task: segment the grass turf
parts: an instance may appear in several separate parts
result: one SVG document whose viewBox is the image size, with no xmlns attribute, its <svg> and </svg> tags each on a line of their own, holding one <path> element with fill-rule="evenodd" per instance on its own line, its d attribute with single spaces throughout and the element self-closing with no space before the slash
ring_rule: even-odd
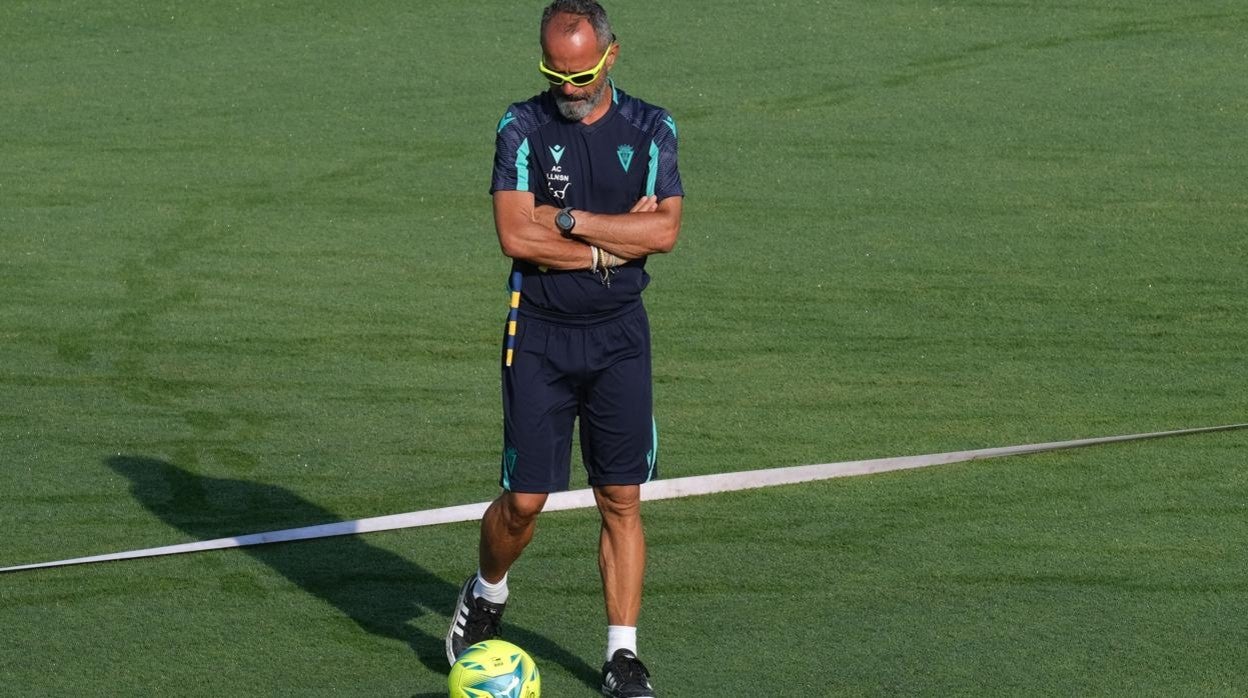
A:
<svg viewBox="0 0 1248 698">
<path fill-rule="evenodd" d="M 437 8 L 373 1 L 344 5 L 278 2 L 255 8 L 185 3 L 7 3 L 0 10 L 1 87 L 0 198 L 0 504 L 7 534 L 4 565 L 484 500 L 491 495 L 499 440 L 496 366 L 506 268 L 493 239 L 486 196 L 494 124 L 507 103 L 542 88 L 534 73 L 537 8 L 504 3 Z M 670 108 L 680 124 L 688 211 L 679 249 L 650 263 L 663 469 L 673 476 L 1244 421 L 1245 264 L 1243 170 L 1248 92 L 1240 76 L 1248 13 L 1231 1 L 1187 6 L 1141 1 L 1094 7 L 1045 3 L 787 3 L 610 7 L 625 48 L 615 75 L 624 89 Z M 641 648 L 664 695 L 697 696 L 726 683 L 742 694 L 1243 694 L 1245 588 L 1243 436 L 1222 434 L 650 505 L 651 563 Z M 445 610 L 474 557 L 471 525 L 0 577 L 0 677 L 13 693 L 441 695 Z M 538 657 L 549 696 L 590 694 L 603 642 L 590 512 L 549 515 L 515 575 L 510 635 Z"/>
</svg>

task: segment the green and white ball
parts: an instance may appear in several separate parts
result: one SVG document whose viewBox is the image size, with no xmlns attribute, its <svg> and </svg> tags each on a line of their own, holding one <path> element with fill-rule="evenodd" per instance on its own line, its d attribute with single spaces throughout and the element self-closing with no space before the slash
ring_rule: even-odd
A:
<svg viewBox="0 0 1248 698">
<path fill-rule="evenodd" d="M 451 669 L 448 681 L 450 698 L 540 698 L 540 675 L 535 663 L 525 651 L 512 643 L 495 639 L 472 645 L 461 654 Z"/>
</svg>

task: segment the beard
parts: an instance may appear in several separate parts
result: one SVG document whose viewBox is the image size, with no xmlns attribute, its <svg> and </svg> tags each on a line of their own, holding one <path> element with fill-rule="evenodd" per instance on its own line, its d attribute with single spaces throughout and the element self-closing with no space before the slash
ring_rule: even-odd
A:
<svg viewBox="0 0 1248 698">
<path fill-rule="evenodd" d="M 557 106 L 562 116 L 571 121 L 581 121 L 601 104 L 606 95 L 606 92 L 609 82 L 604 75 L 598 84 L 591 92 L 579 94 L 573 97 L 565 95 L 557 88 L 551 88 Z"/>
</svg>

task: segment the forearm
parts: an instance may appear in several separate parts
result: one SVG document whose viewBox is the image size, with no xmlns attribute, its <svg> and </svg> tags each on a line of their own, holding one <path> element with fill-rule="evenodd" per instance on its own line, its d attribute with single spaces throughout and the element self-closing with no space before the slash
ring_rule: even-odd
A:
<svg viewBox="0 0 1248 698">
<path fill-rule="evenodd" d="M 674 246 L 680 229 L 681 201 L 677 196 L 658 203 L 653 197 L 642 197 L 630 212 L 619 214 L 599 214 L 578 210 L 574 212 L 576 222 L 572 237 L 626 259 L 636 259 L 653 254 L 669 252 Z M 534 214 L 534 220 L 540 224 L 552 226 L 557 209 L 549 206 L 538 206 Z"/>
<path fill-rule="evenodd" d="M 598 246 L 626 259 L 636 259 L 650 255 L 669 252 L 675 244 L 675 234 L 666 215 L 658 211 L 649 213 L 607 214 L 596 214 L 578 211 L 575 235 L 589 244 Z"/>
<path fill-rule="evenodd" d="M 565 238 L 555 231 L 546 228 L 536 223 L 512 226 L 505 235 L 500 234 L 500 243 L 504 254 L 511 258 L 528 262 L 541 267 L 552 269 L 566 270 L 589 269 L 592 262 L 592 253 L 589 244 L 575 239 Z"/>
<path fill-rule="evenodd" d="M 581 241 L 563 237 L 553 224 L 553 215 L 550 221 L 542 222 L 533 203 L 533 196 L 527 192 L 499 191 L 494 196 L 495 225 L 501 249 L 506 256 L 542 267 L 561 270 L 589 269 L 593 261 L 591 246 Z"/>
</svg>

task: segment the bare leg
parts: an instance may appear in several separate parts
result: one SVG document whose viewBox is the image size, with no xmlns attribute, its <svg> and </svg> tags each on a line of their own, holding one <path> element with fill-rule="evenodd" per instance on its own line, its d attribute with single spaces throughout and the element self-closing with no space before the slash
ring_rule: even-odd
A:
<svg viewBox="0 0 1248 698">
<path fill-rule="evenodd" d="M 595 488 L 594 493 L 602 519 L 599 557 L 608 625 L 636 626 L 639 619 L 645 568 L 645 541 L 640 512 L 640 488 L 636 485 L 614 485 Z"/>
<path fill-rule="evenodd" d="M 547 494 L 536 494 L 503 492 L 488 508 L 481 521 L 479 552 L 479 563 L 482 576 L 491 584 L 501 581 L 512 565 L 519 557 L 532 538 L 535 530 L 537 517 L 547 500 Z"/>
</svg>

